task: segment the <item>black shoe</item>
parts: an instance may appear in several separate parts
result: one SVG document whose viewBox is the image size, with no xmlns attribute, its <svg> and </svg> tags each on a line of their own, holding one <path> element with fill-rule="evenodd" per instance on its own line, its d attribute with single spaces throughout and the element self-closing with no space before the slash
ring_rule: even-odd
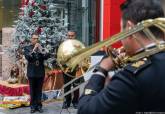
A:
<svg viewBox="0 0 165 114">
<path fill-rule="evenodd" d="M 30 113 L 35 113 L 37 111 L 35 109 L 31 109 Z"/>
<path fill-rule="evenodd" d="M 66 109 L 70 107 L 70 105 L 65 102 L 64 101 L 62 108 L 62 109 Z"/>
<path fill-rule="evenodd" d="M 44 112 L 42 108 L 37 108 L 37 110 L 39 113 L 43 113 Z"/>
<path fill-rule="evenodd" d="M 73 106 L 76 110 L 78 107 L 78 103 L 73 103 Z"/>
</svg>

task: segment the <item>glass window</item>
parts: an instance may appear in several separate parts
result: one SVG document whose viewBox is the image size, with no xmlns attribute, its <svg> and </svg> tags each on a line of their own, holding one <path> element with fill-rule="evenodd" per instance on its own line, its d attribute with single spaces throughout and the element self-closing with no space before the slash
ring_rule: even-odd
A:
<svg viewBox="0 0 165 114">
<path fill-rule="evenodd" d="M 96 6 L 99 0 L 67 0 L 68 4 L 67 3 L 68 11 L 68 24 L 69 22 L 68 29 L 69 29 L 77 31 L 77 33 L 78 39 L 85 43 L 87 45 L 89 45 L 95 42 L 96 37 L 100 36 L 96 33 L 100 32 L 96 29 L 99 23 L 96 22 L 97 14 L 99 13 Z"/>
<path fill-rule="evenodd" d="M 0 44 L 2 44 L 2 27 L 10 27 L 15 23 L 13 23 L 16 19 L 18 15 L 19 9 L 20 4 L 21 6 L 21 0 L 0 0 Z"/>
<path fill-rule="evenodd" d="M 0 17 L 1 15 L 0 24 L 1 28 L 4 27 L 9 27 L 13 25 L 13 21 L 16 20 L 19 10 L 19 8 L 21 4 L 21 0 L 0 0 L 0 7 L 1 5 L 0 10 Z"/>
</svg>

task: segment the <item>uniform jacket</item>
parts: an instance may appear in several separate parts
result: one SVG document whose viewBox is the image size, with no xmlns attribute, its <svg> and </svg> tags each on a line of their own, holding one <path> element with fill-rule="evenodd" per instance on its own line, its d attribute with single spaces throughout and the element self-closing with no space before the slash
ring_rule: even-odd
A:
<svg viewBox="0 0 165 114">
<path fill-rule="evenodd" d="M 157 54 L 150 56 L 152 57 L 142 59 L 133 63 L 129 64 L 120 71 L 113 76 L 112 79 L 109 84 L 105 87 L 104 88 L 105 78 L 101 76 L 98 74 L 93 74 L 93 75 L 86 86 L 83 94 L 80 98 L 78 109 L 78 114 L 139 114 L 147 112 L 165 112 L 165 52 L 162 52 Z"/>
<path fill-rule="evenodd" d="M 44 77 L 45 75 L 44 60 L 48 59 L 49 58 L 49 54 L 44 54 L 37 52 L 33 53 L 35 52 L 32 53 L 32 51 L 34 47 L 33 45 L 29 45 L 31 46 L 27 46 L 24 48 L 24 52 L 25 58 L 26 58 L 28 62 L 27 69 L 27 76 L 30 77 Z"/>
</svg>

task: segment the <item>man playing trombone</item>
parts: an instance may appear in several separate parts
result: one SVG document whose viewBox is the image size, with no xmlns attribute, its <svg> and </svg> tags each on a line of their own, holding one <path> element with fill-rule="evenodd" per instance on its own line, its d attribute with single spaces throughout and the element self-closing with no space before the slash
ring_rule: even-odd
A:
<svg viewBox="0 0 165 114">
<path fill-rule="evenodd" d="M 101 61 L 100 65 L 96 67 L 91 78 L 85 88 L 84 92 L 79 101 L 78 114 L 132 114 L 139 113 L 139 114 L 147 112 L 165 112 L 165 69 L 164 71 L 165 65 L 165 54 L 164 50 L 154 54 L 148 57 L 144 57 L 134 62 L 131 62 L 121 68 L 121 70 L 113 76 L 110 82 L 106 87 L 104 86 L 105 80 L 108 75 L 108 71 L 113 70 L 117 63 L 110 57 L 106 57 Z M 159 0 L 128 0 L 121 5 L 122 16 L 121 23 L 122 29 L 127 31 L 135 29 L 136 24 L 142 21 L 149 19 L 153 19 L 161 17 L 164 17 L 164 12 Z M 138 32 L 130 35 L 126 38 L 122 40 L 123 46 L 127 55 L 132 56 L 140 53 L 153 48 L 157 47 L 157 42 L 164 44 L 164 39 L 165 37 L 163 32 L 156 27 L 150 27 L 149 29 L 153 34 L 145 34 L 145 32 Z M 151 36 L 156 36 L 156 40 Z"/>
</svg>

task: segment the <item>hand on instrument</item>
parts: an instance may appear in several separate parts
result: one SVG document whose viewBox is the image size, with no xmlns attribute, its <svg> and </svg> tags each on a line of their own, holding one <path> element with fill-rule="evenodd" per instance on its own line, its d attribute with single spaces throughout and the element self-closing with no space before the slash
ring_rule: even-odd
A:
<svg viewBox="0 0 165 114">
<path fill-rule="evenodd" d="M 108 71 L 113 69 L 115 66 L 119 66 L 121 62 L 124 58 L 126 56 L 125 49 L 122 47 L 118 49 L 113 48 L 111 47 L 107 47 L 106 52 L 109 57 L 106 58 L 101 61 L 100 66 L 106 70 Z"/>
<path fill-rule="evenodd" d="M 33 49 L 33 52 L 35 52 L 37 48 L 41 47 L 42 46 L 38 43 L 36 43 Z"/>
<path fill-rule="evenodd" d="M 111 57 L 110 56 L 105 58 L 101 61 L 101 62 L 99 66 L 106 70 L 106 71 L 110 71 L 113 67 L 114 68 L 115 65 Z"/>
</svg>

